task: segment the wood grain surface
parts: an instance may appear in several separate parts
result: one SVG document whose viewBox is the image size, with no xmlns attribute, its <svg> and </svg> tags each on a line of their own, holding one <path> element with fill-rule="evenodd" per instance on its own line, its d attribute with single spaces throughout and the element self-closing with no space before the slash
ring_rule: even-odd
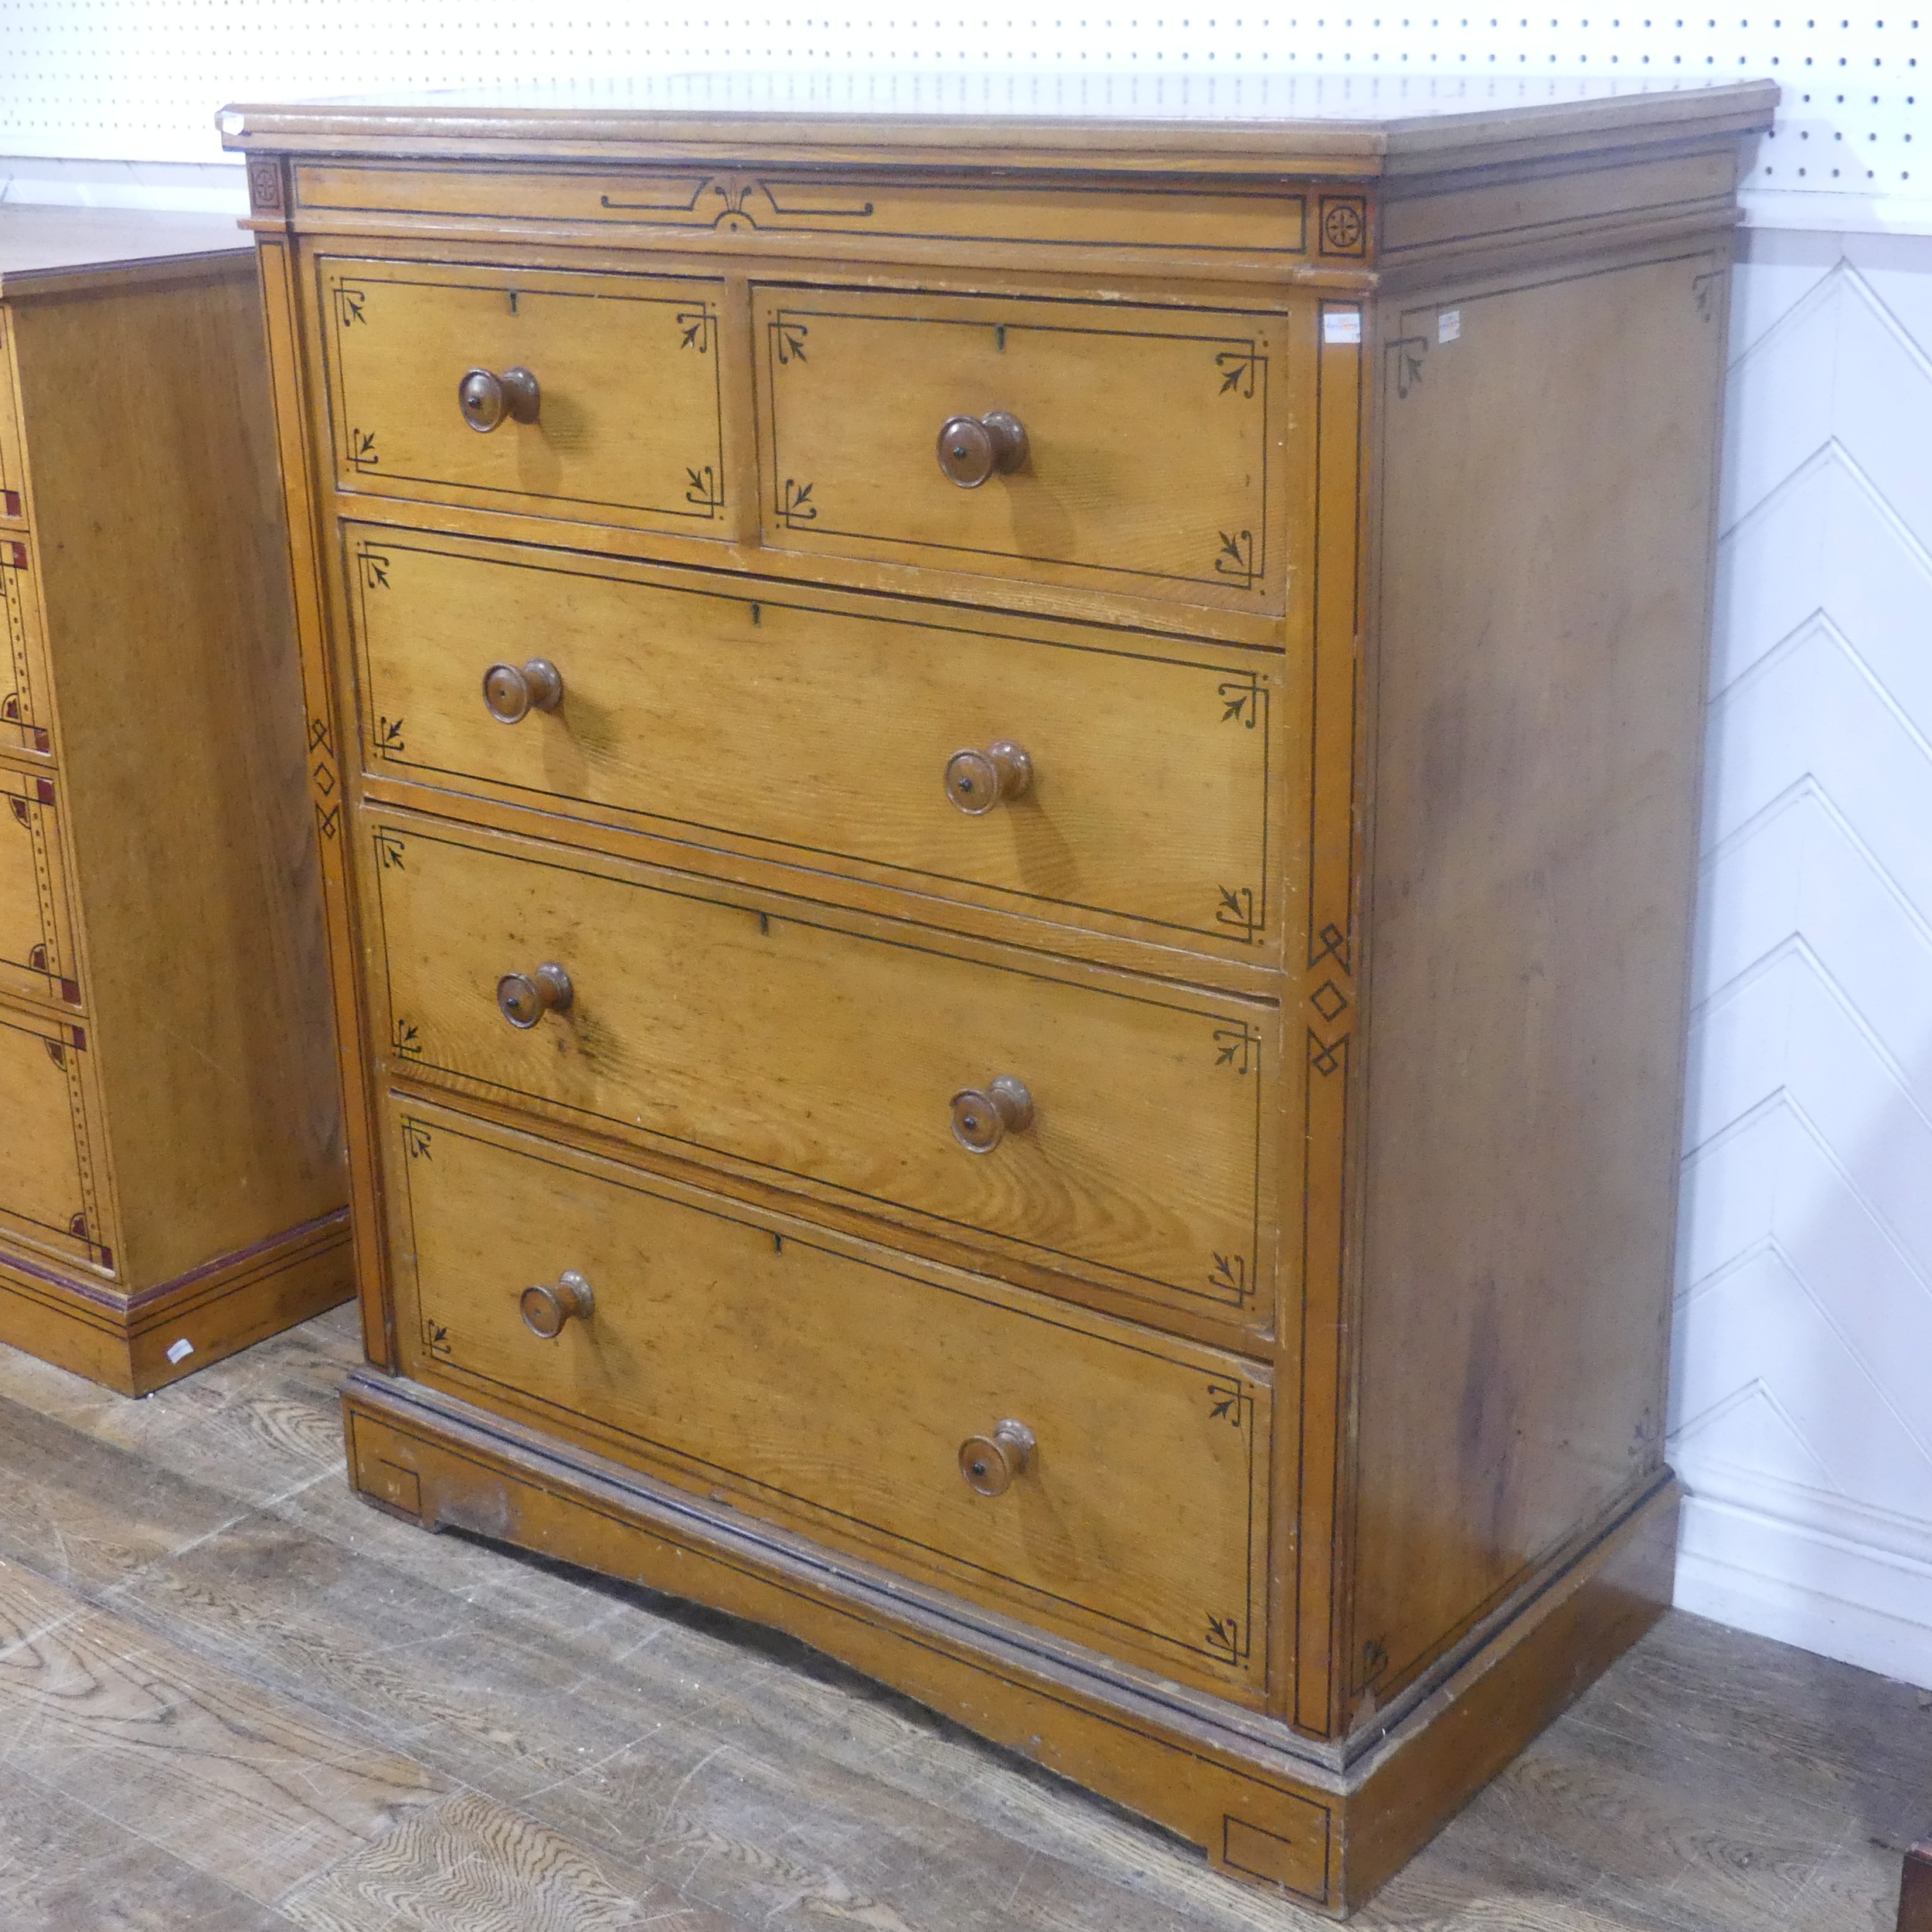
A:
<svg viewBox="0 0 1932 1932">
<path fill-rule="evenodd" d="M 761 444 L 760 529 L 770 547 L 902 561 L 1134 592 L 1188 603 L 1278 612 L 1285 595 L 1282 542 L 1287 412 L 1270 381 L 1287 348 L 1284 318 L 1214 311 L 896 295 L 859 290 L 753 289 Z M 1025 426 L 1029 453 L 1019 469 L 963 489 L 941 473 L 934 445 L 949 418 L 1009 412 Z"/>
<path fill-rule="evenodd" d="M 1181 1676 L 1256 1702 L 1265 1682 L 1266 1644 L 1255 1617 L 1265 1598 L 1272 1389 L 1241 1360 L 968 1276 L 922 1268 L 904 1256 L 605 1162 L 566 1164 L 552 1145 L 406 1100 L 395 1108 L 400 1253 L 408 1257 L 403 1359 L 410 1375 L 600 1430 L 614 1452 L 697 1490 L 1010 1607 Z M 1015 1417 L 1039 1438 L 1027 1464 L 1002 1496 L 976 1495 L 959 1471 L 962 1444 Z M 521 1291 L 570 1268 L 591 1284 L 594 1311 L 549 1341 L 531 1334 L 518 1311 Z M 825 1391 L 842 1377 L 850 1399 L 828 1403 Z"/>
<path fill-rule="evenodd" d="M 723 463 L 716 334 L 721 284 L 649 277 L 607 277 L 466 269 L 447 264 L 326 260 L 317 264 L 329 327 L 337 481 L 346 490 L 440 498 L 498 508 L 532 499 L 556 515 L 706 531 L 723 508 Z M 475 366 L 499 375 L 512 366 L 526 367 L 539 379 L 540 408 L 533 423 L 505 420 L 485 434 L 471 428 L 457 406 L 457 384 Z"/>
<path fill-rule="evenodd" d="M 1267 1193 L 1277 1115 L 1262 1102 L 1279 1050 L 1273 1009 L 1128 975 L 1085 972 L 1038 956 L 984 953 L 886 922 L 846 924 L 805 900 L 778 901 L 676 874 L 607 865 L 556 846 L 505 841 L 387 814 L 366 828 L 362 858 L 382 928 L 390 1067 L 399 1078 L 447 1082 L 611 1133 L 755 1165 L 781 1187 L 834 1189 L 877 1214 L 923 1217 L 974 1242 L 1003 1241 L 1044 1267 L 1096 1273 L 1151 1300 L 1196 1301 L 1265 1318 L 1274 1280 Z M 982 1155 L 964 1151 L 951 1129 L 951 1097 L 1004 1075 L 1023 1080 L 1036 1101 L 1036 1122 Z M 550 961 L 563 966 L 574 988 L 572 1005 L 525 1030 L 506 1024 L 496 1004 L 499 980 Z"/>
<path fill-rule="evenodd" d="M 573 816 L 601 806 L 655 819 L 673 838 L 742 835 L 794 866 L 855 859 L 921 876 L 894 882 L 946 896 L 975 884 L 1039 903 L 1029 909 L 1072 923 L 1095 912 L 1134 922 L 1167 945 L 1235 944 L 1279 963 L 1282 894 L 1268 891 L 1269 848 L 1284 830 L 1269 776 L 1285 757 L 1282 670 L 1273 659 L 1183 639 L 1138 639 L 928 607 L 878 607 L 767 583 L 736 587 L 524 546 L 464 544 L 434 534 L 366 525 L 345 529 L 349 586 L 362 665 L 362 753 L 372 774 L 468 791 L 481 784 Z M 1019 741 L 1034 767 L 1026 794 L 978 818 L 954 809 L 943 787 L 948 758 L 1003 738 Z M 564 682 L 562 703 L 505 726 L 485 709 L 480 687 L 491 664 L 553 661 Z M 1246 889 L 1257 916 L 1253 927 L 1226 914 Z"/>
<path fill-rule="evenodd" d="M 1308 1932 L 1328 1920 L 1216 1875 L 1171 1841 L 771 1633 L 454 1535 L 430 1538 L 355 1501 L 342 1485 L 334 1384 L 359 1356 L 352 1314 L 342 1310 L 133 1405 L 30 1358 L 0 1350 L 0 1429 L 35 1450 L 12 1474 L 0 1524 L 0 1593 L 9 1632 L 0 1662 L 8 1774 L 0 1795 L 0 1904 L 10 1932 L 260 1932 L 294 1924 L 318 1932 L 600 1932 L 612 1925 L 819 1932 L 829 1923 L 893 1932 Z M 1358 1917 L 1378 1932 L 1891 1932 L 1903 1849 L 1921 1827 L 1932 1775 L 1932 1696 L 1806 1654 L 1673 1614 L 1514 1763 Z M 53 1574 L 61 1524 L 73 1560 Z"/>
</svg>

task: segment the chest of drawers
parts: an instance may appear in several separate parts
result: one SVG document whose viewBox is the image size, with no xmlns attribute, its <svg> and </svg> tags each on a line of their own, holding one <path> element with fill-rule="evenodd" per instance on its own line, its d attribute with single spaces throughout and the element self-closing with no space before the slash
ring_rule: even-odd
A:
<svg viewBox="0 0 1932 1932">
<path fill-rule="evenodd" d="M 346 1298 L 352 1289 L 338 1109 L 328 1030 L 327 968 L 296 706 L 298 682 L 251 253 L 226 219 L 0 209 L 0 1338 L 131 1394 L 144 1393 Z"/>
<path fill-rule="evenodd" d="M 230 109 L 223 131 L 248 156 L 296 560 L 369 1366 L 345 1390 L 352 1480 L 366 1496 L 428 1525 L 457 1524 L 779 1624 L 1196 1842 L 1219 1866 L 1338 1912 L 1367 1895 L 1668 1600 L 1675 1510 L 1662 1417 L 1718 406 L 1739 150 L 1770 115 L 1768 87 L 1634 90 L 911 81 L 675 82 L 562 100 Z"/>
</svg>

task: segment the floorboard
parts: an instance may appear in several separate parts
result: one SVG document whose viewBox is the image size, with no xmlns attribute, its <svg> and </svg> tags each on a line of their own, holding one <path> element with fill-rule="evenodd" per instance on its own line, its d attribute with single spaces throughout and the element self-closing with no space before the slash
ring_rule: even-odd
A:
<svg viewBox="0 0 1932 1932">
<path fill-rule="evenodd" d="M 345 1309 L 134 1403 L 0 1349 L 0 1427 L 10 1464 L 0 1513 L 0 1913 L 8 1932 L 582 1932 L 859 1927 L 868 1932 L 1291 1932 L 1325 1923 L 1284 1900 L 1220 1879 L 1191 1850 L 778 1635 L 457 1535 L 431 1536 L 360 1505 L 343 1485 L 336 1386 L 355 1358 L 355 1331 Z M 1900 1855 L 1932 1800 L 1932 1694 L 1674 1614 L 1477 1800 L 1356 1921 L 1393 1932 L 1890 1932 Z"/>
</svg>

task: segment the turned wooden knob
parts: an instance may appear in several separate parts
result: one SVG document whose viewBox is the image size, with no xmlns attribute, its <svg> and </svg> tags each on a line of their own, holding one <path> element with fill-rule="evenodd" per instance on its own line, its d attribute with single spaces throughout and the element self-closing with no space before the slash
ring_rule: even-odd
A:
<svg viewBox="0 0 1932 1932">
<path fill-rule="evenodd" d="M 459 381 L 458 402 L 464 421 L 475 431 L 488 434 L 508 417 L 520 423 L 535 423 L 539 418 L 541 390 L 536 377 L 528 369 L 519 366 L 509 369 L 499 375 L 482 368 L 471 368 Z"/>
<path fill-rule="evenodd" d="M 945 767 L 944 778 L 947 797 L 958 810 L 970 815 L 983 815 L 1002 801 L 1021 798 L 1030 787 L 1032 770 L 1029 757 L 1022 747 L 1009 739 L 995 741 L 987 750 L 964 749 L 954 753 Z"/>
<path fill-rule="evenodd" d="M 590 1284 L 583 1275 L 572 1270 L 562 1273 L 555 1287 L 535 1284 L 522 1291 L 519 1304 L 525 1325 L 539 1338 L 554 1339 L 559 1335 L 566 1323 L 573 1318 L 588 1320 L 594 1312 L 594 1294 Z"/>
<path fill-rule="evenodd" d="M 999 1145 L 1008 1132 L 1025 1131 L 1032 1124 L 1034 1110 L 1030 1093 L 1022 1083 L 1010 1076 L 995 1077 L 985 1090 L 964 1089 L 954 1095 L 951 1102 L 952 1131 L 961 1146 L 975 1154 L 989 1153 Z"/>
<path fill-rule="evenodd" d="M 496 720 L 511 725 L 520 721 L 532 709 L 553 712 L 563 699 L 563 677 L 556 665 L 545 658 L 532 658 L 519 666 L 501 662 L 491 665 L 484 675 L 482 689 L 486 707 Z"/>
<path fill-rule="evenodd" d="M 981 417 L 961 415 L 948 418 L 939 433 L 936 449 L 940 468 L 949 480 L 963 488 L 977 488 L 995 473 L 1012 473 L 1026 462 L 1029 447 L 1026 430 L 1016 417 L 1004 411 L 995 411 Z"/>
<path fill-rule="evenodd" d="M 971 1436 L 960 1447 L 957 1464 L 966 1482 L 977 1494 L 990 1498 L 1002 1495 L 1027 1468 L 1037 1445 L 1035 1434 L 1021 1422 L 1009 1419 L 1000 1420 L 990 1434 Z"/>
<path fill-rule="evenodd" d="M 534 1026 L 547 1012 L 564 1012 L 570 1009 L 574 992 L 568 975 L 560 965 L 546 962 L 529 974 L 513 973 L 502 976 L 497 985 L 497 1002 L 503 1016 L 513 1026 L 522 1030 Z"/>
</svg>

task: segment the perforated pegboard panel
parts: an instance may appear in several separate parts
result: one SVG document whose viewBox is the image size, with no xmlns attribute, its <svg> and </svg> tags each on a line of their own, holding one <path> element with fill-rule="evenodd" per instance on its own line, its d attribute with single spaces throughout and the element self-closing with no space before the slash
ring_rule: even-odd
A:
<svg viewBox="0 0 1932 1932">
<path fill-rule="evenodd" d="M 510 0 L 431 0 L 406 7 L 363 0 L 0 0 L 0 154 L 180 162 L 219 159 L 213 114 L 223 102 L 699 70 L 836 66 L 956 70 L 995 64 L 1073 72 L 1134 67 L 1199 76 L 1300 67 L 1333 72 L 1764 74 L 1785 84 L 1786 104 L 1750 187 L 1874 198 L 1899 212 L 1932 202 L 1932 126 L 1920 99 L 1932 9 L 1850 13 L 1801 7 L 1715 15 L 1703 9 L 1591 5 L 1529 13 L 1450 7 L 1251 5 L 1249 0 L 1064 8 L 1050 12 L 845 5 L 832 19 L 801 12 L 726 12 L 517 4 Z"/>
</svg>

